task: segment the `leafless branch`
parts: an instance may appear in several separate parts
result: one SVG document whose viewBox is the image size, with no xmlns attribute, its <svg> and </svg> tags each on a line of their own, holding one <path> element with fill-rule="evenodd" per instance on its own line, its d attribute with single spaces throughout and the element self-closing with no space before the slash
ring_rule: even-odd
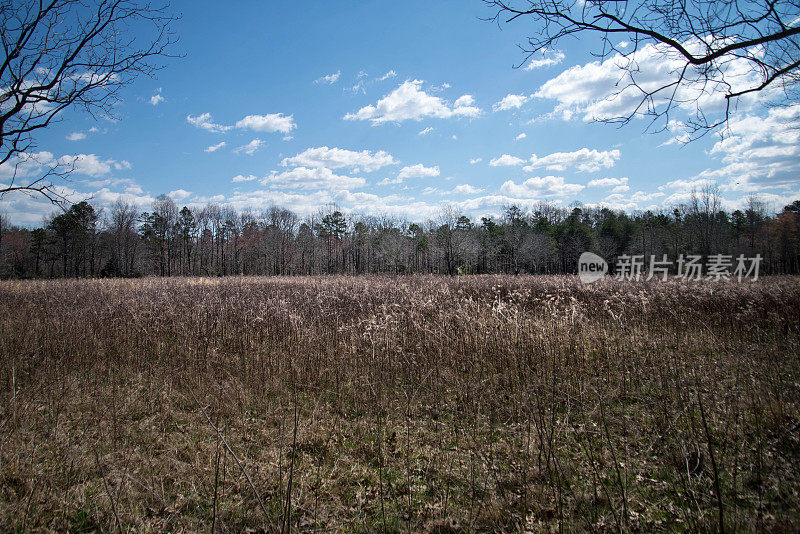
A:
<svg viewBox="0 0 800 534">
<path fill-rule="evenodd" d="M 0 0 L 0 168 L 14 166 L 13 178 L 24 178 L 17 175 L 17 167 L 31 158 L 36 146 L 35 134 L 60 119 L 65 110 L 82 110 L 95 118 L 112 116 L 114 108 L 120 99 L 120 90 L 141 75 L 153 77 L 164 65 L 159 62 L 174 55 L 169 51 L 178 40 L 170 28 L 177 17 L 171 13 L 168 5 L 157 6 L 132 0 Z M 67 201 L 54 191 L 52 178 L 67 176 L 74 169 L 57 160 L 41 175 L 26 176 L 26 183 L 0 183 L 0 194 L 21 191 L 42 195 L 53 203 Z"/>
<path fill-rule="evenodd" d="M 696 111 L 687 123 L 694 134 L 701 134 L 726 124 L 740 97 L 780 85 L 781 91 L 771 91 L 770 98 L 794 99 L 791 89 L 796 87 L 800 71 L 800 3 L 796 0 L 769 0 L 716 2 L 712 0 L 643 0 L 635 2 L 588 0 L 484 0 L 494 13 L 489 19 L 500 24 L 524 19 L 532 22 L 534 32 L 523 49 L 527 54 L 526 61 L 534 55 L 554 48 L 562 39 L 598 36 L 600 47 L 592 54 L 601 59 L 618 58 L 625 78 L 621 89 L 608 97 L 614 98 L 627 91 L 635 93 L 640 103 L 629 113 L 615 117 L 601 117 L 602 121 L 626 124 L 639 115 L 662 121 L 660 129 L 666 128 L 675 103 L 685 108 L 695 103 Z M 653 46 L 665 61 L 676 64 L 667 82 L 656 86 L 638 69 L 637 58 L 646 46 Z M 725 98 L 722 113 L 702 109 L 701 97 L 721 93 Z M 618 45 L 623 39 L 631 44 L 630 49 Z M 749 70 L 748 77 L 741 73 Z"/>
</svg>

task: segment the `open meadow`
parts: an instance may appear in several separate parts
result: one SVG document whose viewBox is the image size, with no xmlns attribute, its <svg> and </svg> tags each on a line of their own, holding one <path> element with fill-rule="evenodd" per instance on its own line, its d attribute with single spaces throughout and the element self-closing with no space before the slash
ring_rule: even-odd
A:
<svg viewBox="0 0 800 534">
<path fill-rule="evenodd" d="M 0 531 L 431 531 L 600 531 L 709 530 L 790 532 L 800 529 L 800 278 L 770 277 L 753 282 L 641 282 L 606 280 L 583 286 L 575 276 L 488 276 L 164 278 L 1 282 L 0 287 Z"/>
</svg>

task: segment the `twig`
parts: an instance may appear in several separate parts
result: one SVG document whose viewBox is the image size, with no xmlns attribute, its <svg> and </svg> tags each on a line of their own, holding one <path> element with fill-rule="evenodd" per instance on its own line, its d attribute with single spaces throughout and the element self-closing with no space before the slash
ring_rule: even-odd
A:
<svg viewBox="0 0 800 534">
<path fill-rule="evenodd" d="M 295 458 L 296 441 L 298 421 L 298 412 L 296 391 L 293 392 L 294 400 L 294 425 L 292 443 L 292 451 L 287 486 L 287 498 L 284 519 L 282 522 L 281 532 L 289 532 L 291 525 L 291 497 L 293 481 L 293 473 Z"/>
<path fill-rule="evenodd" d="M 725 533 L 724 522 L 724 515 L 722 497 L 720 488 L 719 473 L 714 452 L 711 433 L 708 426 L 700 392 L 698 390 L 697 394 L 703 427 L 706 437 L 708 451 L 712 465 L 713 473 L 714 488 L 716 496 L 718 512 L 719 530 L 721 534 Z"/>
<path fill-rule="evenodd" d="M 119 531 L 122 532 L 123 528 L 119 517 L 115 501 L 112 494 L 109 489 L 105 475 L 102 471 L 98 453 L 95 447 L 94 452 L 96 463 L 98 468 L 101 472 L 101 476 L 105 490 L 111 502 L 112 508 L 117 525 Z"/>
<path fill-rule="evenodd" d="M 218 437 L 216 452 L 215 470 L 214 483 L 213 511 L 212 518 L 212 526 L 211 533 L 214 534 L 216 525 L 217 513 L 218 487 L 219 476 L 220 458 L 220 441 Z"/>
<path fill-rule="evenodd" d="M 227 450 L 232 456 L 247 480 L 266 519 L 270 518 L 259 493 L 246 470 L 238 457 L 232 449 L 224 437 L 218 429 L 213 423 L 203 407 L 199 402 L 190 386 L 189 391 L 209 424 L 215 431 Z"/>
</svg>

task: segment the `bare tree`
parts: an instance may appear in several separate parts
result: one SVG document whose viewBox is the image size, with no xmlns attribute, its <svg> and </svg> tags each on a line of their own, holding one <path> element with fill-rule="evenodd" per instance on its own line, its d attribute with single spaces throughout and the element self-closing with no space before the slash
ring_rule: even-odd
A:
<svg viewBox="0 0 800 534">
<path fill-rule="evenodd" d="M 788 100 L 796 99 L 795 85 L 800 77 L 800 27 L 797 23 L 800 12 L 800 3 L 796 0 L 731 0 L 723 2 L 712 0 L 648 0 L 630 1 L 572 0 L 484 0 L 495 12 L 492 20 L 506 23 L 519 19 L 533 20 L 533 34 L 523 48 L 529 57 L 551 50 L 565 38 L 598 36 L 599 49 L 592 53 L 603 59 L 619 55 L 617 63 L 623 73 L 612 98 L 635 95 L 637 104 L 617 117 L 604 118 L 608 122 L 627 123 L 638 115 L 648 116 L 665 128 L 675 107 L 694 107 L 687 124 L 691 133 L 701 134 L 726 123 L 740 96 L 780 87 Z M 653 80 L 653 75 L 640 68 L 639 61 L 643 51 L 663 59 L 660 66 L 671 66 L 667 81 Z M 724 94 L 723 112 L 707 116 L 702 104 L 713 93 Z"/>
<path fill-rule="evenodd" d="M 176 40 L 169 28 L 176 17 L 169 13 L 167 6 L 157 7 L 131 0 L 0 0 L 0 136 L 0 168 L 7 168 L 1 175 L 9 182 L 0 184 L 0 197 L 9 192 L 20 191 L 43 196 L 58 205 L 67 201 L 53 184 L 53 178 L 66 176 L 74 170 L 74 161 L 69 158 L 56 159 L 46 152 L 36 152 L 35 133 L 56 121 L 67 110 L 82 109 L 93 117 L 110 115 L 119 99 L 119 91 L 140 75 L 153 76 L 162 66 L 157 62 L 169 56 L 168 50 Z"/>
<path fill-rule="evenodd" d="M 112 255 L 121 274 L 130 275 L 134 272 L 136 261 L 136 254 L 139 243 L 136 226 L 138 215 L 138 211 L 135 205 L 119 198 L 112 206 L 110 211 L 109 232 L 112 237 Z"/>
</svg>

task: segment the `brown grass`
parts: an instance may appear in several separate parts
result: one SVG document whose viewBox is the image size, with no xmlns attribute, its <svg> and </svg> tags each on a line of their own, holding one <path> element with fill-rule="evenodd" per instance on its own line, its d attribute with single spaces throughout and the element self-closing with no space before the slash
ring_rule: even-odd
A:
<svg viewBox="0 0 800 534">
<path fill-rule="evenodd" d="M 452 278 L 416 276 L 401 278 L 372 277 L 175 279 L 21 282 L 0 283 L 0 531 L 30 530 L 237 531 L 323 530 L 368 531 L 714 530 L 795 531 L 800 528 L 800 281 L 796 278 L 765 279 L 754 283 L 641 283 L 606 281 L 583 287 L 574 277 L 479 276 Z"/>
</svg>

